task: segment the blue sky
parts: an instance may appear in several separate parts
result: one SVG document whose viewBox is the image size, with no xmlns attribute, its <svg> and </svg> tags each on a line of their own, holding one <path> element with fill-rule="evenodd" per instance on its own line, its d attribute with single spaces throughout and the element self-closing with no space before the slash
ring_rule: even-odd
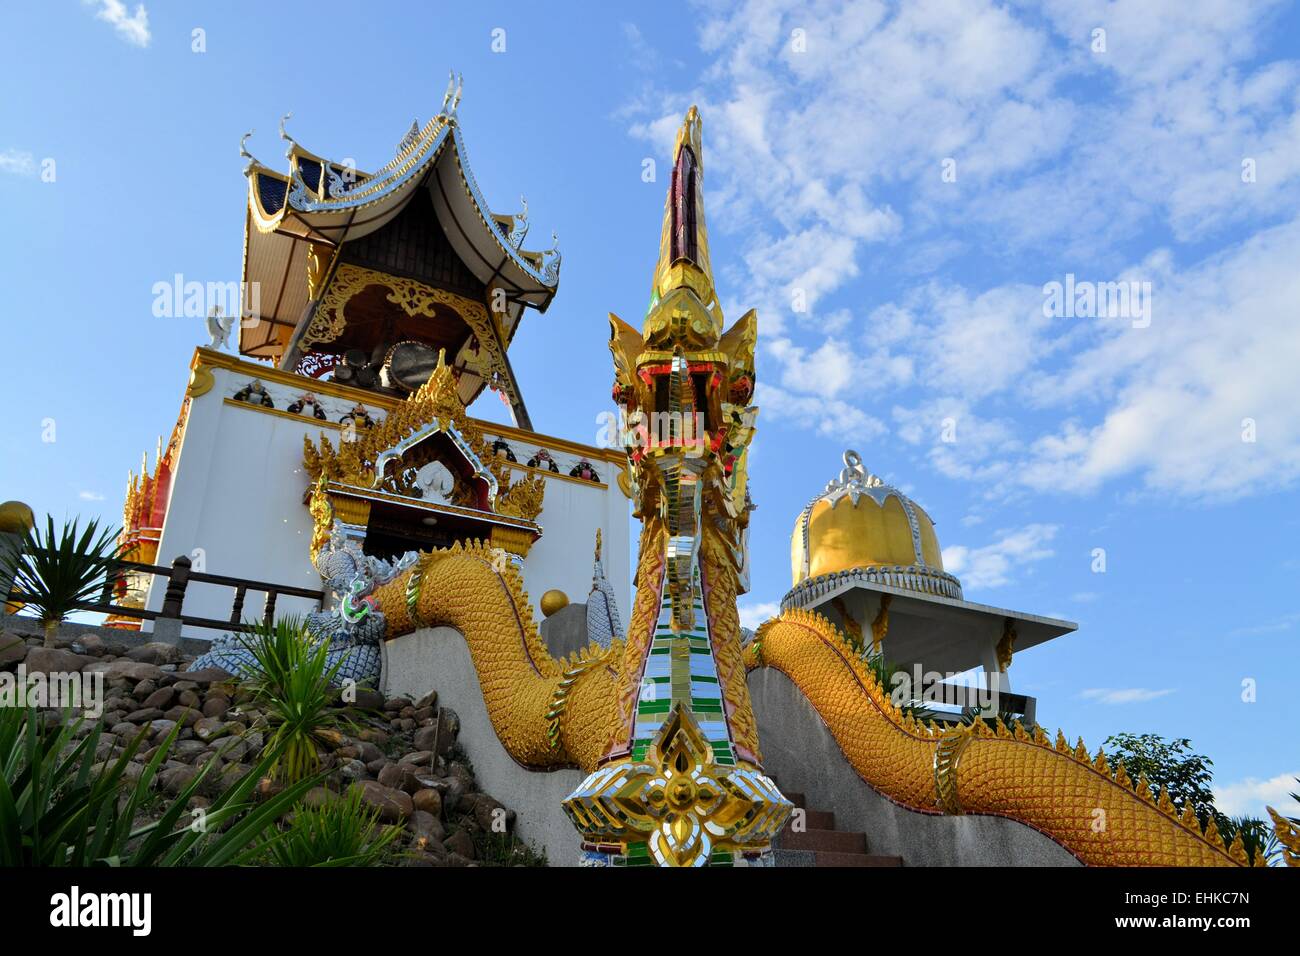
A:
<svg viewBox="0 0 1300 956">
<path fill-rule="evenodd" d="M 245 190 L 238 137 L 264 162 L 280 167 L 279 116 L 306 148 L 371 169 L 387 160 L 413 118 L 429 119 L 452 67 L 466 75 L 461 116 L 477 179 L 496 211 L 515 211 L 526 193 L 535 237 L 559 233 L 564 262 L 560 294 L 546 316 L 528 315 L 511 354 L 538 430 L 594 442 L 610 390 L 606 311 L 640 323 L 656 252 L 665 178 L 643 182 L 644 159 L 665 170 L 674 129 L 691 102 L 704 114 L 706 192 L 714 267 L 729 320 L 760 309 L 759 432 L 752 469 L 754 590 L 742 602 L 747 622 L 759 621 L 789 588 L 788 536 L 799 507 L 838 471 L 845 446 L 926 506 L 968 599 L 1078 620 L 1079 632 L 1015 659 L 1013 686 L 1039 697 L 1039 718 L 1094 746 L 1117 730 L 1185 736 L 1214 759 L 1225 808 L 1235 813 L 1282 801 L 1300 762 L 1290 729 L 1297 725 L 1300 426 L 1300 14 L 1292 4 L 1194 0 L 908 3 L 587 4 L 321 4 L 185 3 L 55 0 L 5 7 L 0 53 L 10 80 L 0 108 L 0 247 L 9 439 L 0 466 L 0 497 L 26 500 L 39 512 L 119 517 L 125 475 L 173 424 L 202 321 L 152 317 L 152 285 L 177 273 L 205 282 L 238 279 Z M 1150 320 L 1044 316 L 1044 286 L 1070 275 L 1081 281 L 1150 283 Z M 492 52 L 493 29 L 504 29 L 505 52 Z M 1106 572 L 1092 571 L 1096 548 L 1106 550 Z"/>
</svg>

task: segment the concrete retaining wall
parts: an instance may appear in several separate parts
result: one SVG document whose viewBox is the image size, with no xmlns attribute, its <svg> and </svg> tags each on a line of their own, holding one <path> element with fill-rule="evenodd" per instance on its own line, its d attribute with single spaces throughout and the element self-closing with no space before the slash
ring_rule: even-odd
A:
<svg viewBox="0 0 1300 956">
<path fill-rule="evenodd" d="M 1035 830 L 1006 819 L 981 816 L 938 816 L 916 813 L 892 803 L 859 778 L 810 703 L 786 676 L 766 667 L 749 674 L 749 686 L 757 719 L 765 768 L 787 790 L 806 794 L 810 808 L 834 811 L 838 830 L 865 832 L 871 853 L 901 856 L 909 866 L 1066 866 L 1079 864 L 1066 850 Z M 445 627 L 420 630 L 384 644 L 383 692 L 389 696 L 407 694 L 416 699 L 437 689 L 441 705 L 455 710 L 461 721 L 460 744 L 472 762 L 480 786 L 516 811 L 518 836 L 545 850 L 551 865 L 576 866 L 579 855 L 578 837 L 560 805 L 584 777 L 580 771 L 532 772 L 515 763 L 499 741 L 489 719 L 469 650 L 460 632 Z"/>
<path fill-rule="evenodd" d="M 783 789 L 806 794 L 809 808 L 835 812 L 837 830 L 865 832 L 870 853 L 901 856 L 907 866 L 1079 866 L 1078 861 L 1062 847 L 1034 829 L 1004 818 L 981 816 L 940 816 L 917 813 L 898 806 L 868 786 L 847 761 L 833 736 L 807 699 L 783 673 L 769 667 L 750 672 L 748 683 L 757 720 L 765 771 L 776 778 Z"/>
<path fill-rule="evenodd" d="M 577 866 L 579 857 L 579 837 L 560 805 L 585 777 L 578 769 L 536 773 L 519 766 L 502 746 L 488 716 L 477 674 L 463 636 L 454 629 L 441 627 L 419 630 L 384 644 L 382 692 L 388 696 L 407 694 L 416 699 L 434 689 L 439 693 L 439 705 L 453 709 L 460 719 L 459 743 L 472 762 L 478 785 L 517 813 L 516 830 L 519 837 L 544 850 L 552 866 Z"/>
</svg>

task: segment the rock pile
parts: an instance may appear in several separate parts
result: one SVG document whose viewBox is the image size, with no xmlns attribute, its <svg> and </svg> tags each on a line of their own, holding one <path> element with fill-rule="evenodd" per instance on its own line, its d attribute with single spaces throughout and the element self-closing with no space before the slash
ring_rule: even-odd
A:
<svg viewBox="0 0 1300 956">
<path fill-rule="evenodd" d="M 419 700 L 388 698 L 373 690 L 358 687 L 352 699 L 338 699 L 344 729 L 324 733 L 318 747 L 321 769 L 328 773 L 324 784 L 308 792 L 305 802 L 316 807 L 355 787 L 365 803 L 377 810 L 383 825 L 401 828 L 394 860 L 404 866 L 528 865 L 543 862 L 514 835 L 515 814 L 477 786 L 472 767 L 458 744 L 459 720 L 453 710 L 439 706 L 436 691 Z M 152 643 L 130 646 L 93 634 L 81 634 L 47 649 L 40 638 L 0 632 L 0 670 L 15 672 L 21 664 L 27 674 L 103 673 L 102 733 L 95 756 L 99 762 L 112 761 L 138 733 L 148 735 L 128 770 L 128 780 L 136 779 L 167 736 L 180 724 L 176 740 L 157 777 L 156 786 L 172 796 L 180 793 L 209 761 L 213 763 L 190 807 L 201 808 L 258 762 L 271 726 L 266 712 L 256 703 L 249 688 L 220 668 L 186 671 L 190 658 L 171 645 Z M 51 723 L 62 719 L 60 710 L 48 709 L 42 718 Z M 78 737 L 92 732 L 95 723 L 87 719 L 77 730 Z M 263 780 L 260 793 L 274 792 L 276 782 Z"/>
</svg>

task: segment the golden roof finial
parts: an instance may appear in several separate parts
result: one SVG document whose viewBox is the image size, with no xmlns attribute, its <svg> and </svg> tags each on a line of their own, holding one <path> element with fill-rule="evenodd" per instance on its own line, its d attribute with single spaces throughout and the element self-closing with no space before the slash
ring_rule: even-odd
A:
<svg viewBox="0 0 1300 956">
<path fill-rule="evenodd" d="M 673 163 L 665 205 L 659 254 L 653 281 L 651 308 L 672 290 L 685 286 L 690 287 L 707 307 L 715 303 L 704 210 L 702 180 L 703 175 L 701 121 L 697 107 L 691 106 L 677 132 L 673 152 Z"/>
</svg>

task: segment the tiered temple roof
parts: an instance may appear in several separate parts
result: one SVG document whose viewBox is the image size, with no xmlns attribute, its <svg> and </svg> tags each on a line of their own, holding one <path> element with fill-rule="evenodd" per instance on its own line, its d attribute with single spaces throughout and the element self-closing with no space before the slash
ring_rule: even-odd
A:
<svg viewBox="0 0 1300 956">
<path fill-rule="evenodd" d="M 272 360 L 287 371 L 299 368 L 311 353 L 333 355 L 375 344 L 374 334 L 357 330 L 382 324 L 387 338 L 418 340 L 435 351 L 444 348 L 460 376 L 462 401 L 470 402 L 488 384 L 500 390 L 527 428 L 527 416 L 505 353 L 527 305 L 544 312 L 557 291 L 560 261 L 557 243 L 542 253 L 521 248 L 528 231 L 526 201 L 518 214 L 491 213 L 470 169 L 457 115 L 459 82 L 450 85 L 439 113 L 424 125 L 413 124 L 390 161 L 370 174 L 305 150 L 280 126 L 287 144 L 288 173 L 272 170 L 247 154 L 248 201 L 243 265 L 244 305 L 238 345 L 241 355 Z M 372 290 L 362 297 L 370 284 L 387 286 L 386 304 Z M 397 278 L 399 284 L 366 281 L 376 274 Z M 332 286 L 344 287 L 331 299 Z M 405 320 L 392 306 L 405 310 Z"/>
</svg>

